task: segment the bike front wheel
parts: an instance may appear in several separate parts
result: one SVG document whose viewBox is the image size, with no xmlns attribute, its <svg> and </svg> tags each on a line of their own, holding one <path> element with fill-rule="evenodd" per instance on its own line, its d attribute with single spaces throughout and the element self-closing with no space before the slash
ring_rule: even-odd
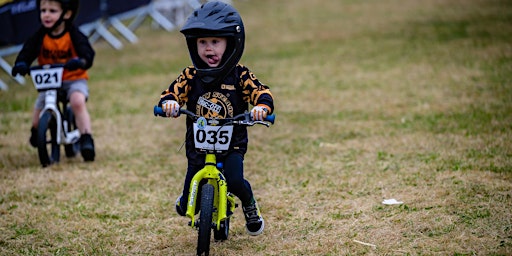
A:
<svg viewBox="0 0 512 256">
<path fill-rule="evenodd" d="M 214 189 L 213 185 L 209 184 L 204 184 L 202 187 L 200 209 L 200 213 L 198 233 L 197 255 L 209 255 L 210 239 L 211 238 L 212 222 L 214 194 Z"/>
<path fill-rule="evenodd" d="M 38 153 L 41 165 L 44 167 L 48 166 L 60 160 L 60 148 L 57 142 L 57 122 L 55 116 L 49 111 L 45 111 L 42 115 L 39 121 L 38 130 Z"/>
</svg>

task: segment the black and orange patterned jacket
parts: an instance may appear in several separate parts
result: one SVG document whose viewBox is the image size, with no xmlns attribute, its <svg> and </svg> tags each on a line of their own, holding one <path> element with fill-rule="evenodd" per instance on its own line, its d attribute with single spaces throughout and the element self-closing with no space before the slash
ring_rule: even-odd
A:
<svg viewBox="0 0 512 256">
<path fill-rule="evenodd" d="M 158 107 L 165 100 L 176 100 L 182 107 L 185 106 L 189 110 L 201 116 L 210 117 L 226 118 L 235 116 L 249 110 L 249 105 L 255 106 L 260 104 L 264 104 L 270 108 L 270 113 L 274 111 L 273 97 L 268 86 L 261 83 L 249 69 L 242 65 L 238 64 L 233 70 L 222 82 L 216 85 L 204 85 L 195 75 L 196 69 L 192 66 L 188 67 L 183 70 L 176 80 L 171 83 L 168 89 L 162 92 Z M 234 131 L 231 144 L 231 149 L 236 150 L 245 155 L 247 148 L 248 136 L 246 127 L 241 126 L 237 126 Z M 201 161 L 203 156 L 199 156 L 194 147 L 192 121 L 187 117 L 186 147 L 187 157 L 191 160 Z"/>
<path fill-rule="evenodd" d="M 37 57 L 38 65 L 53 64 L 64 64 L 72 58 L 83 58 L 86 62 L 85 68 L 72 71 L 64 70 L 63 79 L 64 81 L 81 79 L 89 79 L 86 70 L 92 66 L 95 53 L 86 36 L 78 30 L 75 26 L 71 26 L 64 31 L 61 35 L 55 37 L 48 34 L 44 28 L 41 28 L 25 42 L 22 49 L 18 55 L 15 62 L 24 62 L 29 66 Z"/>
</svg>

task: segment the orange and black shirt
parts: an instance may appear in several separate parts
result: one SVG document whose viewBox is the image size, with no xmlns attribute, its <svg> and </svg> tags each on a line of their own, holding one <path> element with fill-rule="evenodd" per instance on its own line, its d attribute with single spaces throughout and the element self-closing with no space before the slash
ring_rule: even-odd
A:
<svg viewBox="0 0 512 256">
<path fill-rule="evenodd" d="M 95 53 L 87 37 L 74 26 L 69 26 L 62 34 L 57 36 L 53 36 L 47 33 L 47 30 L 43 28 L 40 29 L 26 41 L 15 62 L 24 62 L 30 65 L 36 58 L 38 62 L 38 65 L 53 64 L 64 64 L 72 58 L 82 58 L 86 60 L 86 65 L 84 69 L 79 69 L 72 71 L 64 70 L 63 79 L 65 81 L 83 79 L 89 79 L 86 70 L 92 66 Z"/>
</svg>

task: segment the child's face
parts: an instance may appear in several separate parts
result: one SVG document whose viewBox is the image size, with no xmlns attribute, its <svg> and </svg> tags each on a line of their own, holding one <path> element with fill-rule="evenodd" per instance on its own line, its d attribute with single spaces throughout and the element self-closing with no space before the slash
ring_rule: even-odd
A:
<svg viewBox="0 0 512 256">
<path fill-rule="evenodd" d="M 210 67 L 218 67 L 221 62 L 224 53 L 226 49 L 227 42 L 226 38 L 222 37 L 207 37 L 203 38 L 197 38 L 197 46 L 198 54 L 203 61 Z"/>
<path fill-rule="evenodd" d="M 63 10 L 60 3 L 56 1 L 48 0 L 41 0 L 40 5 L 40 16 L 42 24 L 45 28 L 52 28 L 56 23 L 58 21 L 62 14 Z M 67 12 L 63 19 L 68 19 L 71 13 Z M 64 23 L 62 23 L 61 26 L 64 26 Z"/>
</svg>

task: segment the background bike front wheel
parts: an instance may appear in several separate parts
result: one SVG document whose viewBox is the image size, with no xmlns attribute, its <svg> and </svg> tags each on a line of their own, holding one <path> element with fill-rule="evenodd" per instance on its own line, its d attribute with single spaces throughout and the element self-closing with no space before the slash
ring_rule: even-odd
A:
<svg viewBox="0 0 512 256">
<path fill-rule="evenodd" d="M 60 148 L 57 142 L 57 123 L 55 118 L 51 112 L 47 111 L 48 112 L 44 112 L 39 121 L 38 130 L 38 153 L 41 165 L 45 167 L 59 161 L 60 159 Z"/>
</svg>

